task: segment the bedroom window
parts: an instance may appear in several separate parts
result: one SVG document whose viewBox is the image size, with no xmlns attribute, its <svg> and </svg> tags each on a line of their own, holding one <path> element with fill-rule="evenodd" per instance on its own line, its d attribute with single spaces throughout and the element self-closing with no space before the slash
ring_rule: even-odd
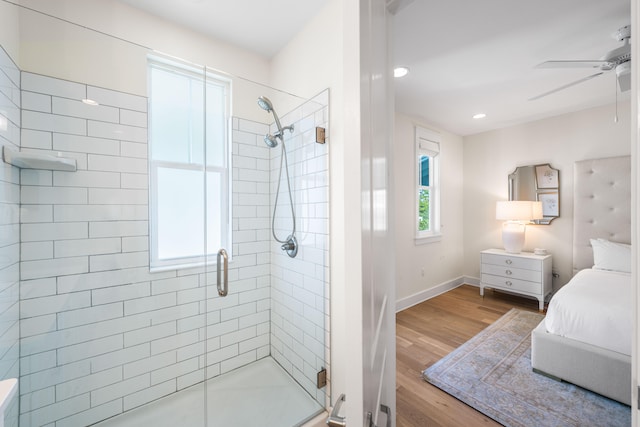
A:
<svg viewBox="0 0 640 427">
<path fill-rule="evenodd" d="M 230 216 L 229 197 L 230 188 L 229 167 L 229 134 L 228 125 L 230 90 L 230 81 L 200 69 L 161 59 L 149 59 L 149 189 L 150 267 L 152 271 L 190 267 L 205 264 L 210 260 L 215 262 L 215 255 L 220 247 L 229 247 L 230 233 L 229 220 Z"/>
<path fill-rule="evenodd" d="M 441 139 L 439 134 L 427 129 L 416 127 L 415 141 L 416 151 L 416 213 L 416 243 L 425 243 L 440 240 L 440 191 L 439 180 L 440 158 L 440 143 Z"/>
</svg>

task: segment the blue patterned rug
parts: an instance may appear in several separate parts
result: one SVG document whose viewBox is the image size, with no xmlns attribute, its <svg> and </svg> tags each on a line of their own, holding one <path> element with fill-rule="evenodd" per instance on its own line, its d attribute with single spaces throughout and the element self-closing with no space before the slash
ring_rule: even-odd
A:
<svg viewBox="0 0 640 427">
<path fill-rule="evenodd" d="M 568 383 L 556 381 L 532 371 L 530 358 L 531 350 L 530 332 L 537 326 L 544 316 L 540 314 L 513 309 L 463 345 L 424 371 L 423 376 L 425 380 L 507 427 L 580 426 L 631 426 L 631 411 L 630 407 Z"/>
</svg>

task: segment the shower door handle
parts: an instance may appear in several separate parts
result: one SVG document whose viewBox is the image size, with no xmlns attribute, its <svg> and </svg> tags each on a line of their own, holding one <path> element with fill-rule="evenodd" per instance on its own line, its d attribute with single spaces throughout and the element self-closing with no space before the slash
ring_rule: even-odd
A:
<svg viewBox="0 0 640 427">
<path fill-rule="evenodd" d="M 228 255 L 225 249 L 220 249 L 217 254 L 217 284 L 218 294 L 223 297 L 228 294 Z M 224 270 L 224 280 L 222 280 L 222 267 Z M 221 265 L 223 259 L 223 266 Z"/>
</svg>

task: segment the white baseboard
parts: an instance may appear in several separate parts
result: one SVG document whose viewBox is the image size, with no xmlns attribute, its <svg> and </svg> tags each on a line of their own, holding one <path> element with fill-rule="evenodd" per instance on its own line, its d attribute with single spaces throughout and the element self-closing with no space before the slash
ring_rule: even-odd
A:
<svg viewBox="0 0 640 427">
<path fill-rule="evenodd" d="M 480 286 L 480 279 L 478 278 L 466 276 L 464 278 L 464 283 L 478 287 Z"/>
<path fill-rule="evenodd" d="M 461 277 L 439 284 L 434 287 L 403 298 L 396 301 L 396 313 L 418 304 L 462 285 L 463 284 L 469 284 L 479 286 L 479 279 L 462 276 Z"/>
</svg>

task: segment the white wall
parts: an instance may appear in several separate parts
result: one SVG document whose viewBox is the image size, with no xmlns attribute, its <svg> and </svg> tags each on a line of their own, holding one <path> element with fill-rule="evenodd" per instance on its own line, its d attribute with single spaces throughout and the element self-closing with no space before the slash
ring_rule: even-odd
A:
<svg viewBox="0 0 640 427">
<path fill-rule="evenodd" d="M 336 0 L 330 0 L 324 8 L 270 61 L 270 84 L 282 90 L 298 94 L 307 97 L 312 97 L 327 88 L 333 88 L 335 92 L 341 85 L 342 59 L 341 55 L 342 33 L 340 29 L 341 15 L 341 2 Z M 331 28 L 327 27 L 327 22 L 332 22 Z M 331 93 L 330 96 L 337 96 L 339 93 Z"/>
<path fill-rule="evenodd" d="M 19 65 L 22 70 L 139 95 L 147 96 L 147 54 L 161 53 L 179 58 L 217 70 L 221 70 L 233 80 L 234 87 L 233 110 L 235 114 L 251 120 L 266 121 L 265 112 L 256 107 L 257 96 L 265 94 L 265 87 L 260 85 L 268 83 L 269 64 L 267 59 L 259 55 L 168 22 L 113 0 L 62 0 L 53 2 L 45 0 L 25 0 L 24 4 L 29 7 L 105 33 L 101 34 L 83 29 L 32 11 L 20 9 L 20 58 Z"/>
<path fill-rule="evenodd" d="M 15 63 L 19 63 L 19 43 L 18 8 L 4 2 L 0 2 L 0 44 Z"/>
<path fill-rule="evenodd" d="M 558 289 L 572 277 L 573 162 L 580 160 L 630 154 L 630 105 L 627 101 L 619 104 L 618 109 L 619 122 L 614 124 L 615 105 L 609 105 L 502 129 L 464 137 L 464 275 L 475 278 L 479 278 L 479 252 L 486 248 L 501 247 L 501 222 L 495 219 L 495 201 L 508 199 L 507 175 L 518 166 L 543 163 L 549 163 L 560 172 L 560 216 L 548 226 L 528 226 L 524 250 L 531 250 L 535 247 L 547 248 L 553 256 L 553 268 L 560 273 L 560 277 L 554 280 L 554 289 Z"/>
<path fill-rule="evenodd" d="M 216 40 L 146 13 L 115 0 L 58 0 L 54 2 L 47 0 L 22 0 L 20 3 L 27 7 L 86 26 L 157 51 L 177 56 L 195 63 L 202 64 L 253 80 L 266 83 L 268 74 L 268 61 L 260 56 L 225 42 Z M 28 64 L 39 64 L 51 66 L 34 56 Z M 64 62 L 64 58 L 60 58 L 56 61 Z M 59 37 L 69 37 L 67 34 Z M 75 46 L 82 47 L 81 43 Z"/>
<path fill-rule="evenodd" d="M 463 276 L 463 141 L 462 137 L 435 129 L 422 120 L 396 113 L 395 117 L 394 158 L 394 165 L 396 220 L 396 272 L 398 308 L 402 309 L 433 295 L 428 291 L 439 292 L 439 286 Z M 433 129 L 442 135 L 441 150 L 441 197 L 442 237 L 441 241 L 417 245 L 415 241 L 415 188 L 416 172 L 415 149 L 415 126 Z"/>
</svg>

